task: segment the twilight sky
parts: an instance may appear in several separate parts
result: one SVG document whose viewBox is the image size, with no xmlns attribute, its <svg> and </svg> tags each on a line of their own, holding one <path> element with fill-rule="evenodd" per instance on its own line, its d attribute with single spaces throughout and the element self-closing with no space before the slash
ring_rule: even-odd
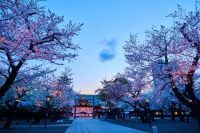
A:
<svg viewBox="0 0 200 133">
<path fill-rule="evenodd" d="M 128 40 L 130 33 L 138 33 L 142 41 L 144 35 L 144 31 L 151 28 L 152 26 L 157 27 L 160 25 L 170 25 L 171 19 L 164 17 L 176 9 L 178 3 L 179 4 L 186 9 L 191 10 L 194 8 L 194 0 L 48 0 L 44 3 L 48 9 L 57 14 L 65 17 L 65 22 L 69 22 L 70 19 L 72 22 L 85 23 L 78 37 L 76 37 L 74 41 L 80 45 L 79 55 L 76 60 L 69 64 L 66 63 L 66 66 L 70 66 L 72 69 L 74 81 L 74 89 L 79 92 L 84 93 L 93 93 L 99 87 L 101 87 L 100 81 L 104 79 L 109 79 L 118 73 L 123 71 L 126 66 L 124 55 L 122 47 L 127 39 Z M 64 66 L 58 66 L 58 73 L 64 69 Z"/>
</svg>

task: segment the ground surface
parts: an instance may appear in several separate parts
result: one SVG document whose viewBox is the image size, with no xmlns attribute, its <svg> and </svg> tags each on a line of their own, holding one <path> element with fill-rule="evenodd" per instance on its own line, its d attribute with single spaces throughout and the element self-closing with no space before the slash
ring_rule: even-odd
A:
<svg viewBox="0 0 200 133">
<path fill-rule="evenodd" d="M 30 129 L 30 123 L 24 121 L 12 122 L 15 123 L 11 125 L 10 129 L 2 129 L 3 125 L 0 124 L 0 133 L 65 133 L 65 132 L 70 125 L 72 121 L 73 120 L 65 120 L 61 123 L 54 122 L 48 121 L 47 123 L 47 127 L 45 130 L 44 126 L 44 122 L 42 121 L 38 124 L 32 124 Z"/>
<path fill-rule="evenodd" d="M 41 127 L 27 128 L 17 128 L 5 129 L 7 130 L 3 129 L 0 129 L 0 133 L 63 133 L 67 130 L 67 126 L 63 127 L 48 127 L 45 129 Z"/>
<path fill-rule="evenodd" d="M 190 120 L 190 122 L 189 123 L 185 122 L 181 122 L 178 120 L 172 121 L 168 119 L 162 120 L 159 119 L 155 121 L 156 127 L 157 125 L 158 133 L 200 133 L 200 127 L 198 126 L 198 122 L 195 120 Z M 131 120 L 123 121 L 109 120 L 105 120 L 108 122 L 109 122 L 125 126 L 136 129 L 141 130 L 147 132 L 152 132 L 152 130 L 149 125 L 150 124 L 145 124 L 139 123 L 135 121 Z"/>
<path fill-rule="evenodd" d="M 31 125 L 31 128 L 29 128 L 29 123 L 25 122 L 19 122 L 12 125 L 10 129 L 4 129 L 0 128 L 0 133 L 140 133 L 140 131 L 148 132 L 152 132 L 152 130 L 149 125 L 150 124 L 143 124 L 139 122 L 132 120 L 121 121 L 111 120 L 107 120 L 87 119 L 83 119 L 79 118 L 81 119 L 77 119 L 71 124 L 72 121 L 67 120 L 62 123 L 52 122 L 48 122 L 47 127 L 48 128 L 44 129 L 44 123 L 42 122 L 39 124 L 35 125 Z M 190 123 L 182 122 L 178 120 L 174 121 L 169 120 L 165 119 L 167 120 L 156 120 L 156 125 L 158 129 L 158 133 L 200 133 L 200 129 L 196 120 L 190 120 Z M 0 127 L 2 126 L 0 123 Z"/>
<path fill-rule="evenodd" d="M 109 122 L 101 121 L 101 120 L 86 118 L 88 119 L 83 119 L 79 118 L 81 119 L 77 119 L 73 121 L 73 122 L 69 128 L 66 132 L 67 133 L 145 133 L 142 131 L 138 131 L 140 130 L 133 129 L 123 126 L 116 124 L 114 124 Z"/>
</svg>

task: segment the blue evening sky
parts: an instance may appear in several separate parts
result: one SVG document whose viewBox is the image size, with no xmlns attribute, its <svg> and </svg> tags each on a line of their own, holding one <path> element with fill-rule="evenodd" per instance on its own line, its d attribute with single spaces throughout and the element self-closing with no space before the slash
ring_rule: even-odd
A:
<svg viewBox="0 0 200 133">
<path fill-rule="evenodd" d="M 127 65 L 125 61 L 122 47 L 125 41 L 129 39 L 130 33 L 138 33 L 142 40 L 144 35 L 144 31 L 151 28 L 153 26 L 166 25 L 170 25 L 171 21 L 170 19 L 165 17 L 167 15 L 171 12 L 175 10 L 178 4 L 187 9 L 192 10 L 194 7 L 194 0 L 48 0 L 44 3 L 47 8 L 54 12 L 58 15 L 63 15 L 65 18 L 65 23 L 72 19 L 72 22 L 85 23 L 78 37 L 75 38 L 74 42 L 78 43 L 82 49 L 79 50 L 79 57 L 72 63 L 65 65 L 71 67 L 74 74 L 73 76 L 74 80 L 74 89 L 77 91 L 81 91 L 81 93 L 93 93 L 99 87 L 101 87 L 100 81 L 104 79 L 109 79 L 115 75 L 119 72 L 123 72 Z M 64 67 L 59 66 L 58 68 L 61 72 Z"/>
</svg>

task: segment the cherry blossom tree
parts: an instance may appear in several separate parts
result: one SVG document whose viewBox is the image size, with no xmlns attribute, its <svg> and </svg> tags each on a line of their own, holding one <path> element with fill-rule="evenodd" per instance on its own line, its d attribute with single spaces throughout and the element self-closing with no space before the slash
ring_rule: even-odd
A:
<svg viewBox="0 0 200 133">
<path fill-rule="evenodd" d="M 77 45 L 72 42 L 72 38 L 77 35 L 81 28 L 82 24 L 75 24 L 70 21 L 67 25 L 63 24 L 65 18 L 56 15 L 49 10 L 47 11 L 44 7 L 40 6 L 40 0 L 1 0 L 0 5 L 0 66 L 0 73 L 4 78 L 3 84 L 0 85 L 0 99 L 8 91 L 15 80 L 20 70 L 25 69 L 28 64 L 32 61 L 33 64 L 37 60 L 39 62 L 44 61 L 45 63 L 62 64 L 62 61 L 69 61 L 77 56 L 76 50 L 79 48 Z"/>
<path fill-rule="evenodd" d="M 140 117 L 143 122 L 147 122 L 147 118 L 144 114 L 144 112 L 149 110 L 149 106 L 147 106 L 148 102 L 147 103 L 148 100 L 146 96 L 145 90 L 147 89 L 147 85 L 142 79 L 142 74 L 129 69 L 126 73 L 130 76 L 128 77 L 127 78 L 125 74 L 119 74 L 113 79 L 108 81 L 106 80 L 102 81 L 102 84 L 103 88 L 98 89 L 97 92 L 100 96 L 103 101 L 106 101 L 110 108 L 117 107 L 128 106 L 133 108 L 136 114 L 135 115 Z"/>
<path fill-rule="evenodd" d="M 37 122 L 42 118 L 42 114 L 45 110 L 52 114 L 54 114 L 51 112 L 61 111 L 65 107 L 69 107 L 73 106 L 73 98 L 76 94 L 73 90 L 71 74 L 71 69 L 67 69 L 58 77 L 52 76 L 52 71 L 46 70 L 45 72 L 40 70 L 36 73 L 30 73 L 22 72 L 17 76 L 16 81 L 6 93 L 3 97 L 0 103 L 0 106 L 5 109 L 7 119 L 7 120 L 4 126 L 5 128 L 9 128 L 16 110 L 20 108 L 27 109 L 27 114 L 28 112 L 31 118 L 31 116 L 34 111 L 37 115 L 37 112 L 40 116 L 40 118 L 39 119 L 35 119 L 35 122 Z M 49 101 L 47 101 L 47 97 L 49 97 L 52 99 Z"/>
<path fill-rule="evenodd" d="M 21 71 L 16 78 L 15 82 L 13 83 L 11 87 L 2 98 L 1 101 L 0 105 L 5 112 L 7 120 L 5 124 L 4 123 L 4 128 L 9 128 L 13 119 L 14 113 L 20 106 L 24 108 L 24 110 L 27 106 L 31 107 L 31 109 L 26 111 L 31 111 L 29 110 L 34 109 L 34 105 L 33 100 L 29 99 L 29 98 L 33 92 L 33 90 L 35 90 L 37 85 L 38 85 L 38 81 L 42 78 L 40 77 L 48 74 L 53 72 L 49 70 L 43 71 L 45 70 L 40 70 L 37 68 L 36 67 L 34 71 L 32 68 L 29 72 L 25 71 Z M 37 95 L 38 91 L 33 94 Z M 43 92 L 39 94 L 46 94 Z M 37 84 L 35 83 L 37 82 Z M 42 87 L 41 85 L 40 87 Z"/>
<path fill-rule="evenodd" d="M 72 76 L 71 69 L 65 69 L 65 70 L 61 75 L 61 76 L 56 79 L 57 80 L 50 83 L 52 87 L 49 91 L 49 93 L 52 97 L 53 98 L 52 100 L 52 104 L 53 108 L 58 108 L 56 109 L 62 108 L 68 106 L 72 106 L 74 100 L 73 98 L 76 94 L 73 89 L 73 84 L 72 86 L 73 81 L 71 80 L 73 80 L 71 76 Z"/>
<path fill-rule="evenodd" d="M 107 81 L 108 80 L 104 80 L 101 82 L 103 87 L 98 89 L 96 92 L 100 95 L 103 101 L 105 101 L 109 102 L 114 103 L 119 101 L 128 103 L 131 104 L 131 102 L 129 103 L 129 100 L 125 100 L 125 96 L 127 99 L 128 97 L 127 93 L 129 88 L 131 87 L 127 79 L 121 76 L 117 75 L 114 79 Z"/>
<path fill-rule="evenodd" d="M 179 6 L 178 5 L 178 10 L 168 16 L 174 20 L 174 25 L 169 28 L 162 26 L 158 29 L 153 28 L 146 32 L 146 39 L 143 43 L 139 42 L 136 35 L 131 35 L 129 41 L 127 41 L 124 47 L 126 54 L 125 54 L 127 62 L 133 67 L 138 64 L 147 71 L 147 77 L 153 77 L 159 78 L 160 87 L 157 87 L 158 91 L 166 88 L 170 92 L 183 104 L 198 114 L 200 114 L 200 97 L 197 92 L 199 92 L 199 88 L 195 88 L 195 84 L 198 79 L 197 75 L 199 70 L 200 46 L 199 41 L 200 12 L 198 3 L 196 3 L 195 10 L 188 13 Z M 161 59 L 162 61 L 160 64 L 164 66 L 162 69 L 162 73 L 155 74 L 155 70 L 153 73 L 152 70 L 153 64 Z M 164 93 L 165 95 L 170 94 L 168 93 Z"/>
</svg>

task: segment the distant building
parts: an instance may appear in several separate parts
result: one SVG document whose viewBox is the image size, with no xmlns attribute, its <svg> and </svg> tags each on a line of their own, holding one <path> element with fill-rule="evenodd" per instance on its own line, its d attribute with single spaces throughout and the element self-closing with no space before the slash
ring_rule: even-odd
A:
<svg viewBox="0 0 200 133">
<path fill-rule="evenodd" d="M 77 117 L 93 117 L 98 116 L 98 113 L 100 109 L 101 111 L 101 107 L 102 103 L 99 97 L 99 95 L 78 95 L 76 98 L 75 102 L 75 106 L 72 109 L 72 116 Z"/>
</svg>

